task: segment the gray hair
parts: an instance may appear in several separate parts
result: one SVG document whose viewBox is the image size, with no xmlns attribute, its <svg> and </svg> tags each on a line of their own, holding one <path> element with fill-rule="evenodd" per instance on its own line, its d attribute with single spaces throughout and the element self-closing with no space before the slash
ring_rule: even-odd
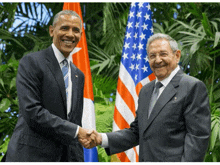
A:
<svg viewBox="0 0 220 165">
<path fill-rule="evenodd" d="M 152 35 L 148 40 L 147 44 L 147 48 L 146 48 L 148 53 L 149 49 L 149 45 L 154 41 L 158 39 L 166 39 L 168 42 L 173 52 L 177 51 L 178 49 L 178 45 L 176 41 L 171 37 L 168 35 L 160 33 L 159 33 Z"/>
<path fill-rule="evenodd" d="M 80 17 L 75 11 L 69 10 L 63 10 L 61 11 L 54 16 L 53 23 L 52 25 L 55 26 L 55 25 L 58 21 L 60 16 L 63 15 L 71 15 L 79 18 L 80 20 L 80 29 L 82 26 L 82 21 Z"/>
</svg>

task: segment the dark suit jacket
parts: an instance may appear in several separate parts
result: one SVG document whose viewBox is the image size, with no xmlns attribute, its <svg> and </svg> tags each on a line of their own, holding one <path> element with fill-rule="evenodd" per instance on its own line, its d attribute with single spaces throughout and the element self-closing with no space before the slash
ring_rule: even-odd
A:
<svg viewBox="0 0 220 165">
<path fill-rule="evenodd" d="M 139 95 L 137 115 L 134 122 L 131 123 L 130 128 L 107 134 L 109 142 L 109 146 L 106 150 L 108 154 L 113 154 L 121 152 L 139 144 L 139 161 L 143 162 L 147 161 L 154 162 L 166 161 L 170 162 L 181 161 L 203 161 L 208 145 L 210 133 L 210 113 L 209 102 L 205 85 L 197 79 L 185 74 L 180 70 L 174 77 L 164 90 L 158 99 L 148 120 L 148 107 L 155 83 L 155 81 L 150 82 L 142 88 Z"/>
<path fill-rule="evenodd" d="M 84 74 L 72 64 L 71 65 L 72 95 L 72 102 L 71 111 L 67 120 L 67 111 L 65 87 L 62 72 L 51 46 L 44 50 L 24 56 L 20 61 L 17 76 L 17 88 L 19 103 L 19 114 L 18 121 L 8 146 L 6 161 L 14 162 L 17 161 L 21 162 L 22 161 L 60 161 L 62 156 L 66 155 L 67 161 L 84 161 L 83 154 L 83 149 L 77 138 L 74 138 L 77 129 L 77 125 L 81 126 L 81 122 L 83 109 Z"/>
</svg>

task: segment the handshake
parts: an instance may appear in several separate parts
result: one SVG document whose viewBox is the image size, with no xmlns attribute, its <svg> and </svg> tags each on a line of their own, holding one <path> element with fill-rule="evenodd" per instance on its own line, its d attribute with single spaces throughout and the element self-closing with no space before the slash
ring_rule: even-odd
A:
<svg viewBox="0 0 220 165">
<path fill-rule="evenodd" d="M 88 130 L 81 127 L 79 127 L 78 138 L 79 142 L 83 145 L 82 146 L 88 149 L 92 148 L 98 145 L 101 145 L 102 141 L 102 137 L 101 134 L 100 134 L 95 130 Z"/>
</svg>

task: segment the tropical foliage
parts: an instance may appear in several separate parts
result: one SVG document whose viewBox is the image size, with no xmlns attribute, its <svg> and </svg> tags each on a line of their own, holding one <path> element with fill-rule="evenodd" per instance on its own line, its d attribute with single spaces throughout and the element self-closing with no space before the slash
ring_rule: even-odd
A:
<svg viewBox="0 0 220 165">
<path fill-rule="evenodd" d="M 212 120 L 210 142 L 205 161 L 220 161 L 220 61 L 220 40 L 219 42 L 220 35 L 219 31 L 220 25 L 219 13 L 220 3 L 151 3 L 151 8 L 153 12 L 153 17 L 154 33 L 165 33 L 177 40 L 182 53 L 181 64 L 185 72 L 198 78 L 206 84 L 208 90 L 211 109 L 211 122 Z M 48 32 L 48 28 L 52 21 L 52 17 L 63 8 L 63 3 L 41 3 L 31 2 L 29 3 L 0 3 L 0 103 L 0 160 L 5 152 L 18 116 L 18 104 L 15 83 L 18 64 L 18 60 L 23 56 L 29 52 L 37 51 L 48 47 L 51 43 L 51 39 Z M 88 45 L 92 75 L 96 114 L 96 127 L 99 132 L 112 132 L 112 127 L 114 105 L 120 61 L 122 52 L 124 37 L 127 21 L 129 11 L 130 3 L 81 3 L 83 18 Z M 98 147 L 99 161 L 110 161 L 110 157 L 106 155 L 104 149 Z M 14 25 L 15 20 L 19 23 Z"/>
<path fill-rule="evenodd" d="M 5 153 L 7 149 L 8 141 L 9 143 L 10 136 L 12 133 L 15 125 L 17 121 L 18 113 L 18 102 L 15 81 L 16 83 L 16 76 L 18 65 L 18 61 L 14 60 L 11 59 L 8 64 L 0 65 L 0 96 L 1 100 L 0 105 L 0 151 Z"/>
<path fill-rule="evenodd" d="M 118 76 L 119 65 L 122 52 L 123 43 L 126 27 L 129 9 L 130 3 L 104 3 L 99 9 L 96 14 L 90 14 L 97 9 L 96 5 L 85 4 L 86 8 L 86 13 L 85 17 L 86 25 L 86 30 L 87 40 L 89 48 L 89 52 L 91 63 L 91 68 L 93 73 L 105 75 L 115 78 L 119 77 Z M 97 22 L 92 22 L 97 19 Z M 102 15 L 102 17 L 99 16 Z"/>
</svg>

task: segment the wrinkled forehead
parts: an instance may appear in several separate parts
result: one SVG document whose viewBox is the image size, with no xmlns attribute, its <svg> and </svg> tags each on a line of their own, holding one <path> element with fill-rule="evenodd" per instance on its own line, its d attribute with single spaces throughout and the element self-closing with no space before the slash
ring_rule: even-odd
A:
<svg viewBox="0 0 220 165">
<path fill-rule="evenodd" d="M 55 22 L 55 26 L 59 24 L 59 25 L 70 24 L 76 24 L 74 25 L 78 24 L 80 27 L 81 30 L 81 21 L 79 17 L 69 14 L 62 14 L 64 15 L 60 15 L 58 18 L 56 24 Z"/>
<path fill-rule="evenodd" d="M 157 39 L 153 41 L 149 44 L 148 51 L 148 53 L 156 51 L 158 52 L 159 50 L 159 52 L 162 51 L 170 51 L 171 49 L 169 42 L 165 39 Z"/>
<path fill-rule="evenodd" d="M 79 21 L 80 23 L 80 19 L 78 17 L 68 14 L 64 14 L 66 15 L 61 15 L 58 17 L 58 21 L 73 21 L 71 20 Z"/>
</svg>

